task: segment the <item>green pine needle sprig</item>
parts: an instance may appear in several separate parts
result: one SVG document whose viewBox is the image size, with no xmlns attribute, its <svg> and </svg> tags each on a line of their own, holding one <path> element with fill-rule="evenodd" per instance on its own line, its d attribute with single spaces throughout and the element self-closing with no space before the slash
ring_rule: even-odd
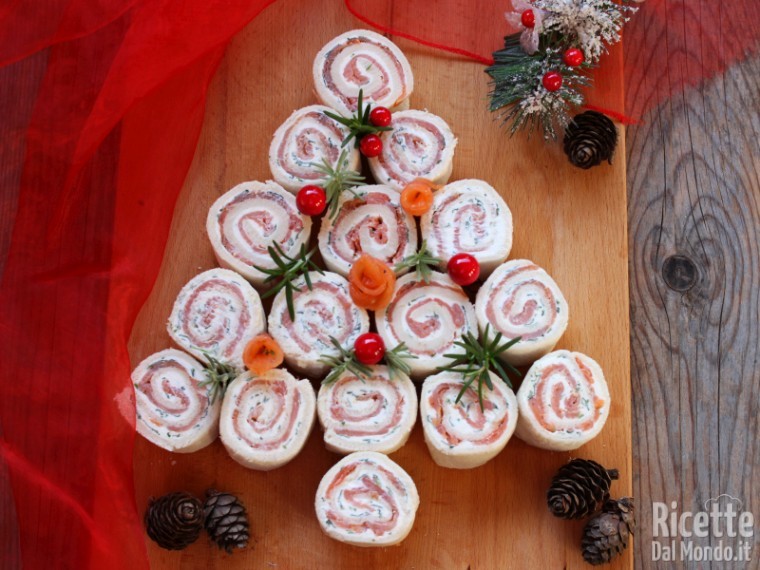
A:
<svg viewBox="0 0 760 570">
<path fill-rule="evenodd" d="M 430 282 L 432 270 L 443 264 L 443 260 L 434 256 L 428 251 L 426 241 L 423 240 L 419 251 L 406 257 L 402 260 L 394 267 L 394 271 L 398 273 L 408 268 L 414 268 L 417 277 L 426 283 Z"/>
<path fill-rule="evenodd" d="M 372 104 L 363 105 L 363 91 L 361 88 L 358 95 L 357 110 L 351 117 L 345 117 L 328 111 L 324 111 L 325 115 L 343 125 L 349 129 L 349 133 L 342 142 L 341 147 L 345 147 L 353 138 L 355 147 L 358 148 L 362 137 L 368 134 L 375 134 L 380 132 L 393 130 L 391 126 L 383 127 L 375 126 L 370 122 L 369 118 L 372 107 Z"/>
<path fill-rule="evenodd" d="M 332 369 L 321 383 L 326 385 L 335 382 L 343 373 L 348 372 L 362 380 L 368 380 L 372 375 L 372 370 L 370 366 L 363 364 L 357 360 L 355 350 L 344 348 L 335 337 L 330 337 L 331 342 L 338 352 L 338 356 L 326 355 L 320 357 L 319 362 L 328 366 Z M 401 374 L 410 375 L 411 369 L 407 360 L 417 358 L 417 356 L 410 354 L 404 342 L 390 350 L 386 350 L 384 357 L 385 363 L 388 369 L 389 378 L 392 380 Z"/>
<path fill-rule="evenodd" d="M 410 353 L 406 344 L 403 342 L 391 350 L 385 352 L 384 358 L 387 365 L 390 379 L 394 379 L 400 373 L 408 376 L 411 372 L 411 368 L 407 360 L 419 358 L 417 356 Z"/>
<path fill-rule="evenodd" d="M 207 361 L 204 365 L 204 371 L 206 375 L 206 380 L 199 382 L 199 386 L 204 388 L 209 387 L 209 403 L 214 404 L 217 398 L 223 398 L 229 383 L 236 377 L 237 373 L 234 367 L 218 360 L 206 351 L 202 351 Z"/>
<path fill-rule="evenodd" d="M 338 211 L 339 200 L 344 191 L 349 190 L 358 198 L 361 197 L 352 189 L 365 184 L 365 178 L 359 173 L 348 168 L 348 151 L 343 150 L 334 168 L 325 158 L 321 164 L 311 164 L 323 174 L 324 178 L 321 184 L 325 191 L 329 218 L 334 218 Z"/>
</svg>

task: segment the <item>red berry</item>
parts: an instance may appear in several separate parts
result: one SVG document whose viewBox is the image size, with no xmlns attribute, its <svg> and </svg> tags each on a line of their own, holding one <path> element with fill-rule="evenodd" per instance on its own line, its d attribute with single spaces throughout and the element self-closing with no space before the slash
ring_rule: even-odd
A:
<svg viewBox="0 0 760 570">
<path fill-rule="evenodd" d="M 321 187 L 313 185 L 308 185 L 301 188 L 298 192 L 296 198 L 296 204 L 298 209 L 302 214 L 310 216 L 317 216 L 322 214 L 326 207 L 326 193 Z"/>
<path fill-rule="evenodd" d="M 575 67 L 579 66 L 583 63 L 585 59 L 582 50 L 575 48 L 569 48 L 564 52 L 563 56 L 563 60 L 565 64 L 571 67 Z"/>
<path fill-rule="evenodd" d="M 542 80 L 543 86 L 548 90 L 546 91 L 555 92 L 561 88 L 563 79 L 561 74 L 556 71 L 549 71 L 543 76 Z"/>
<path fill-rule="evenodd" d="M 368 134 L 363 137 L 360 142 L 360 150 L 363 155 L 370 158 L 379 156 L 381 154 L 383 147 L 382 141 L 378 135 L 374 134 Z"/>
<path fill-rule="evenodd" d="M 535 15 L 532 9 L 528 9 L 521 13 L 521 22 L 524 27 L 529 28 L 533 28 L 535 25 Z"/>
<path fill-rule="evenodd" d="M 447 269 L 450 277 L 457 284 L 463 286 L 469 285 L 475 282 L 478 278 L 480 274 L 480 265 L 476 258 L 470 254 L 466 253 L 460 253 L 451 257 L 447 265 Z"/>
<path fill-rule="evenodd" d="M 375 107 L 370 111 L 369 119 L 371 124 L 377 127 L 386 127 L 391 124 L 392 116 L 390 110 L 385 107 Z"/>
<path fill-rule="evenodd" d="M 357 338 L 354 345 L 354 350 L 357 360 L 361 363 L 367 365 L 373 365 L 379 363 L 383 358 L 385 354 L 385 345 L 383 339 L 376 333 L 364 333 Z"/>
</svg>

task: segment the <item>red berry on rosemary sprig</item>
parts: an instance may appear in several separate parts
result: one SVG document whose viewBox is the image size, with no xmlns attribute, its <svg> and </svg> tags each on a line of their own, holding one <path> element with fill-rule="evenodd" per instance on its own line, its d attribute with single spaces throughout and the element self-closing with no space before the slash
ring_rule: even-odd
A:
<svg viewBox="0 0 760 570">
<path fill-rule="evenodd" d="M 372 108 L 369 117 L 371 124 L 377 127 L 388 127 L 391 123 L 392 119 L 392 115 L 390 110 L 385 107 L 380 106 Z"/>
<path fill-rule="evenodd" d="M 301 188 L 296 195 L 296 204 L 298 209 L 302 214 L 310 216 L 319 216 L 325 211 L 327 203 L 326 193 L 324 189 L 315 185 L 308 185 Z"/>
<path fill-rule="evenodd" d="M 361 143 L 370 135 L 377 137 L 377 133 L 392 130 L 392 127 L 376 123 L 371 119 L 372 109 L 372 104 L 363 105 L 363 90 L 359 89 L 356 112 L 350 117 L 345 117 L 329 111 L 324 111 L 325 115 L 348 128 L 349 133 L 344 139 L 341 146 L 344 147 L 353 139 L 356 148 L 361 148 Z M 374 110 L 380 110 L 378 115 L 381 122 L 386 119 L 384 111 L 388 114 L 387 120 L 390 124 L 390 112 L 383 107 L 378 107 Z M 376 156 L 382 151 L 377 151 L 377 154 L 371 155 L 361 151 L 367 156 Z M 373 141 L 371 145 L 377 145 Z"/>
<path fill-rule="evenodd" d="M 377 364 L 382 360 L 385 355 L 385 343 L 378 333 L 370 333 L 361 334 L 356 340 L 354 344 L 354 350 L 357 360 L 361 363 L 367 365 L 372 365 Z"/>
<path fill-rule="evenodd" d="M 563 56 L 563 60 L 566 65 L 570 67 L 577 67 L 583 64 L 585 60 L 584 56 L 583 51 L 578 48 L 569 48 L 564 52 Z"/>
<path fill-rule="evenodd" d="M 383 148 L 383 143 L 379 136 L 375 134 L 368 134 L 368 135 L 363 136 L 359 144 L 360 151 L 365 157 L 372 158 L 379 156 L 382 152 Z"/>
<path fill-rule="evenodd" d="M 523 11 L 521 15 L 521 21 L 522 25 L 526 28 L 534 28 L 535 24 L 535 14 L 532 9 L 528 9 Z"/>
<path fill-rule="evenodd" d="M 555 92 L 559 90 L 562 86 L 563 79 L 561 74 L 556 71 L 550 71 L 545 73 L 542 79 L 542 83 L 545 89 L 550 92 Z"/>
<path fill-rule="evenodd" d="M 450 258 L 447 265 L 447 269 L 450 277 L 457 284 L 461 286 L 469 285 L 477 281 L 480 274 L 480 265 L 476 258 L 470 254 L 466 253 L 459 253 Z"/>
<path fill-rule="evenodd" d="M 337 339 L 329 337 L 336 354 L 324 355 L 319 358 L 319 362 L 328 366 L 331 370 L 321 384 L 329 384 L 335 381 L 345 373 L 349 373 L 361 379 L 368 379 L 372 377 L 372 365 L 377 364 L 384 360 L 388 370 L 388 375 L 392 379 L 398 374 L 409 375 L 411 370 L 407 360 L 418 358 L 409 352 L 405 344 L 401 343 L 391 350 L 386 350 L 383 339 L 376 333 L 366 333 L 359 336 L 355 342 L 354 347 L 349 350 L 343 347 Z"/>
</svg>

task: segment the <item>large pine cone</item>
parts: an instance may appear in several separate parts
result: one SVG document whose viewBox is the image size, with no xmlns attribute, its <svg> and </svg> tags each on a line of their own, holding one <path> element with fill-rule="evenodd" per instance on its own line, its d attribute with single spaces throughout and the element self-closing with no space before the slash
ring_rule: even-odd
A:
<svg viewBox="0 0 760 570">
<path fill-rule="evenodd" d="M 229 553 L 235 548 L 246 548 L 249 538 L 249 525 L 245 506 L 233 495 L 211 489 L 206 492 L 206 500 L 203 507 L 205 520 L 205 527 L 212 540 L 222 549 Z"/>
<path fill-rule="evenodd" d="M 171 550 L 182 550 L 197 539 L 203 527 L 203 510 L 201 502 L 193 496 L 184 492 L 174 492 L 150 501 L 144 520 L 148 536 L 163 548 Z"/>
<path fill-rule="evenodd" d="M 612 159 L 617 143 L 617 131 L 615 125 L 606 115 L 593 111 L 587 111 L 574 117 L 573 121 L 566 127 L 564 138 L 564 151 L 572 164 L 580 168 L 587 169 L 598 165 L 606 159 L 612 165 Z"/>
<path fill-rule="evenodd" d="M 547 502 L 550 510 L 557 517 L 568 519 L 576 519 L 583 518 L 598 511 L 609 498 L 611 481 L 618 479 L 620 473 L 615 469 L 608 470 L 593 460 L 575 459 L 560 468 L 554 477 L 547 493 Z"/>
<path fill-rule="evenodd" d="M 606 502 L 601 513 L 591 519 L 585 526 L 581 545 L 584 559 L 590 564 L 599 565 L 608 562 L 626 549 L 629 543 L 630 536 L 634 534 L 635 524 L 633 498 L 623 498 L 618 500 L 610 500 Z"/>
</svg>

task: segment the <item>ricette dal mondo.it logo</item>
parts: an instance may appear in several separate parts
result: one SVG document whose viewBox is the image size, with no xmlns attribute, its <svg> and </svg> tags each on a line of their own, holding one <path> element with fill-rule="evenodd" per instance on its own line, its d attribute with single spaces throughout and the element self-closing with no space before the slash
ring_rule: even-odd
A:
<svg viewBox="0 0 760 570">
<path fill-rule="evenodd" d="M 653 561 L 720 561 L 747 562 L 751 560 L 754 541 L 754 514 L 743 509 L 742 501 L 730 495 L 724 494 L 708 499 L 704 504 L 704 511 L 682 511 L 675 500 L 669 503 L 652 502 L 652 529 L 653 535 L 651 555 Z"/>
</svg>

